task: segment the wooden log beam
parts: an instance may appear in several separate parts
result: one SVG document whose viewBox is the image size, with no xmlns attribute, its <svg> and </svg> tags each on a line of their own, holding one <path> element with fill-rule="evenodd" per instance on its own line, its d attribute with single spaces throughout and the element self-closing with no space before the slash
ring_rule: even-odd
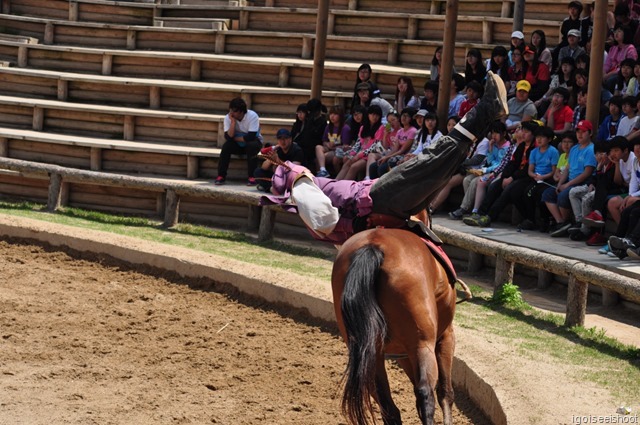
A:
<svg viewBox="0 0 640 425">
<path fill-rule="evenodd" d="M 575 326 L 580 326 L 584 325 L 586 312 L 588 289 L 588 283 L 582 281 L 573 275 L 569 277 L 567 301 L 566 310 L 565 325 L 570 327 Z"/>
<path fill-rule="evenodd" d="M 180 197 L 175 190 L 167 190 L 166 194 L 165 211 L 163 226 L 166 227 L 173 227 L 178 224 L 179 211 L 179 207 Z"/>
<path fill-rule="evenodd" d="M 258 241 L 266 241 L 272 239 L 273 234 L 273 230 L 275 223 L 275 217 L 276 213 L 272 208 L 266 207 L 262 207 L 260 222 L 258 233 Z"/>
<path fill-rule="evenodd" d="M 60 207 L 61 199 L 62 175 L 57 173 L 50 174 L 50 182 L 48 192 L 47 210 L 52 212 L 56 210 Z"/>
</svg>

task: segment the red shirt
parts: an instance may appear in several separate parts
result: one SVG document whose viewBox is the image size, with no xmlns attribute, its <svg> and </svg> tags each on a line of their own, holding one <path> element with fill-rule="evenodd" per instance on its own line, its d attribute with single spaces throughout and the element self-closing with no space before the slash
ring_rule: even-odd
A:
<svg viewBox="0 0 640 425">
<path fill-rule="evenodd" d="M 534 75 L 532 72 L 532 66 L 527 71 L 525 79 L 533 86 L 539 81 L 547 81 L 551 80 L 549 68 L 546 64 L 541 62 L 539 63 L 537 73 Z"/>
<path fill-rule="evenodd" d="M 565 124 L 566 122 L 573 123 L 573 110 L 569 106 L 565 105 L 564 107 L 559 109 L 555 112 L 553 117 L 554 119 L 554 124 L 553 131 L 560 131 L 564 130 Z M 548 123 L 549 120 L 549 116 L 551 109 L 550 107 L 545 114 L 545 118 Z"/>
<path fill-rule="evenodd" d="M 470 110 L 477 104 L 479 100 L 478 99 L 472 100 L 470 100 L 466 99 L 468 100 L 463 101 L 460 107 L 459 113 L 458 114 L 460 118 L 464 117 L 465 114 Z"/>
</svg>

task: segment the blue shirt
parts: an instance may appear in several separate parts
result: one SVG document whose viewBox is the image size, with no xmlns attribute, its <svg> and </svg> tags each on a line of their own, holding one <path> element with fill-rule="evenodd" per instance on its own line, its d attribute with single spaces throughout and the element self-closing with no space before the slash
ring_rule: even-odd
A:
<svg viewBox="0 0 640 425">
<path fill-rule="evenodd" d="M 569 173 L 567 182 L 572 180 L 584 172 L 585 167 L 589 166 L 596 167 L 597 163 L 594 152 L 594 146 L 592 142 L 584 148 L 579 144 L 572 147 L 570 151 L 568 160 L 569 164 Z"/>
<path fill-rule="evenodd" d="M 552 171 L 552 167 L 557 165 L 559 157 L 559 152 L 555 147 L 551 146 L 547 146 L 546 152 L 542 153 L 538 147 L 533 150 L 530 155 L 529 163 L 534 165 L 534 171 L 536 174 L 543 175 L 550 173 Z"/>
</svg>

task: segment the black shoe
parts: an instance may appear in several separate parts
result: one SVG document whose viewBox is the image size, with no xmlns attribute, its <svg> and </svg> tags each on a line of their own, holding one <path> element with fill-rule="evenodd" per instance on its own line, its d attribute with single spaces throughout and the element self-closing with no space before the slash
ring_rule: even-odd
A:
<svg viewBox="0 0 640 425">
<path fill-rule="evenodd" d="M 561 222 L 563 223 L 556 223 L 556 225 L 551 229 L 550 230 L 550 236 L 553 237 L 564 237 L 568 235 L 568 230 L 571 226 L 571 223 Z"/>
<path fill-rule="evenodd" d="M 579 228 L 577 232 L 570 232 L 573 229 L 569 229 L 569 235 L 570 239 L 574 241 L 586 241 L 589 237 L 589 235 L 584 233 Z"/>
<path fill-rule="evenodd" d="M 625 253 L 627 249 L 636 249 L 637 247 L 635 243 L 631 240 L 627 238 L 622 238 L 614 236 L 609 237 L 609 245 L 612 251 L 617 250 L 625 251 Z"/>
<path fill-rule="evenodd" d="M 551 226 L 551 222 L 548 220 L 541 219 L 540 221 L 539 219 L 539 225 L 538 225 L 540 233 L 548 233 Z"/>
<path fill-rule="evenodd" d="M 577 222 L 574 224 L 572 224 L 568 231 L 569 234 L 575 233 L 575 232 L 580 230 L 582 226 L 582 224 L 581 222 Z"/>
<path fill-rule="evenodd" d="M 522 230 L 535 230 L 538 226 L 532 221 L 528 219 L 524 219 L 517 227 L 517 229 Z"/>
<path fill-rule="evenodd" d="M 478 104 L 467 113 L 453 129 L 469 140 L 472 136 L 479 140 L 484 138 L 490 125 L 497 120 L 508 115 L 507 92 L 502 79 L 497 75 L 490 71 L 487 73 L 484 94 Z M 454 139 L 459 140 L 452 133 L 451 135 Z"/>
</svg>

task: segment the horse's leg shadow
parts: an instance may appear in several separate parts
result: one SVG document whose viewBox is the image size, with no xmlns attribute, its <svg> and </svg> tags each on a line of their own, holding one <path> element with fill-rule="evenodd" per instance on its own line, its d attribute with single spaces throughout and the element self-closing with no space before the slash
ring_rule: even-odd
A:
<svg viewBox="0 0 640 425">
<path fill-rule="evenodd" d="M 450 326 L 442 335 L 436 346 L 436 357 L 438 366 L 439 376 L 437 391 L 438 401 L 443 413 L 443 421 L 444 425 L 452 425 L 452 408 L 454 400 L 454 392 L 452 382 L 452 371 L 455 343 L 455 338 L 453 326 Z"/>
<path fill-rule="evenodd" d="M 376 389 L 376 400 L 380 407 L 384 425 L 401 425 L 402 423 L 400 411 L 392 400 L 388 376 L 385 367 L 384 355 L 379 355 L 376 364 L 376 375 L 375 379 Z"/>
<path fill-rule="evenodd" d="M 417 368 L 417 379 L 414 385 L 414 391 L 416 399 L 416 404 L 419 416 L 423 425 L 434 425 L 435 403 L 435 397 L 434 392 L 438 379 L 438 368 L 435 353 L 428 347 L 423 347 L 418 349 L 417 356 L 418 363 Z"/>
</svg>

